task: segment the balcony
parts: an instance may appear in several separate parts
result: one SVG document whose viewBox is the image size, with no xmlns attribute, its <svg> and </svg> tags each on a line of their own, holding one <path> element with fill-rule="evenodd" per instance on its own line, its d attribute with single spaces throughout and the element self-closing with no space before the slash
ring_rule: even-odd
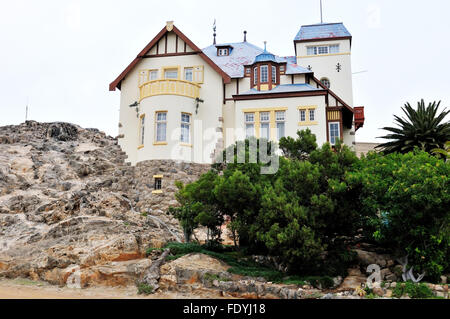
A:
<svg viewBox="0 0 450 319">
<path fill-rule="evenodd" d="M 199 97 L 200 85 L 189 81 L 174 79 L 163 79 L 159 80 L 155 80 L 149 81 L 144 83 L 139 86 L 140 94 L 140 101 L 148 97 L 159 95 L 178 95 L 192 98 L 194 99 Z"/>
<path fill-rule="evenodd" d="M 358 106 L 360 107 L 354 107 L 354 114 L 355 130 L 356 132 L 359 128 L 363 127 L 365 119 L 364 114 L 364 107 L 362 106 Z"/>
</svg>

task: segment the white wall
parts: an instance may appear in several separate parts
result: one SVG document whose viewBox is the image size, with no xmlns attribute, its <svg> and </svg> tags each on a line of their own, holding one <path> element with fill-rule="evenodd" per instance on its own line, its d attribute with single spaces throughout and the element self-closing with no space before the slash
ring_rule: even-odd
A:
<svg viewBox="0 0 450 319">
<path fill-rule="evenodd" d="M 244 109 L 249 109 L 256 108 L 261 109 L 268 108 L 287 107 L 286 114 L 286 125 L 285 132 L 286 136 L 291 136 L 295 138 L 298 130 L 309 128 L 316 136 L 319 146 L 327 141 L 326 128 L 325 100 L 324 96 L 314 96 L 312 97 L 302 97 L 282 98 L 236 101 L 235 121 L 234 140 L 241 140 L 245 139 L 245 128 Z M 316 111 L 316 117 L 317 125 L 303 126 L 299 126 L 299 106 L 313 106 L 317 106 Z M 232 145 L 232 139 L 227 136 L 226 141 L 227 141 L 226 146 Z"/>
<path fill-rule="evenodd" d="M 119 144 L 128 155 L 128 160 L 133 164 L 139 161 L 152 159 L 171 158 L 179 141 L 173 140 L 168 142 L 166 146 L 154 146 L 154 111 L 159 110 L 168 110 L 168 125 L 167 136 L 178 135 L 174 130 L 179 129 L 181 124 L 181 112 L 192 113 L 191 130 L 194 134 L 194 126 L 199 127 L 200 123 L 202 128 L 193 135 L 193 148 L 183 147 L 176 157 L 187 161 L 194 160 L 199 163 L 211 163 L 210 154 L 214 151 L 218 139 L 223 135 L 215 129 L 222 126 L 218 118 L 222 116 L 223 90 L 221 76 L 198 55 L 183 55 L 181 56 L 146 58 L 141 60 L 122 82 L 121 91 L 120 122 L 122 126 L 119 130 L 119 134 L 124 134 L 124 138 L 119 139 Z M 138 135 L 139 125 L 135 109 L 128 106 L 139 100 L 138 79 L 139 69 L 160 69 L 165 66 L 180 66 L 183 74 L 183 68 L 194 65 L 204 65 L 204 82 L 201 86 L 200 97 L 205 102 L 199 104 L 199 112 L 195 115 L 195 99 L 174 95 L 159 95 L 146 98 L 142 100 L 139 106 L 139 114 L 146 114 L 145 146 L 138 150 Z M 194 159 L 194 153 L 198 155 L 201 148 L 201 159 Z"/>
<path fill-rule="evenodd" d="M 316 41 L 296 43 L 297 57 L 297 63 L 305 68 L 311 66 L 315 77 L 320 80 L 323 76 L 329 79 L 331 83 L 330 89 L 334 92 L 350 106 L 353 106 L 352 76 L 351 59 L 351 55 L 350 40 L 335 40 L 333 41 Z M 331 45 L 334 44 L 340 44 L 340 50 L 339 54 L 319 55 L 307 56 L 307 46 L 312 46 Z M 335 69 L 338 62 L 341 66 L 341 70 L 339 72 Z"/>
</svg>

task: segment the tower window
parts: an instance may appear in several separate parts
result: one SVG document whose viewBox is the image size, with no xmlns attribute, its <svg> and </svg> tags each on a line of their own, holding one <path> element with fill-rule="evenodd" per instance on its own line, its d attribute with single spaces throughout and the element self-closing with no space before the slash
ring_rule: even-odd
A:
<svg viewBox="0 0 450 319">
<path fill-rule="evenodd" d="M 156 142 L 165 142 L 166 140 L 166 136 L 167 118 L 167 113 L 165 112 L 156 112 Z"/>
<path fill-rule="evenodd" d="M 193 68 L 186 68 L 184 69 L 185 73 L 185 80 L 187 81 L 191 81 L 192 83 L 193 79 Z"/>
<path fill-rule="evenodd" d="M 272 83 L 276 83 L 277 82 L 276 79 L 277 78 L 276 73 L 276 66 L 272 66 L 272 73 L 271 75 L 272 79 Z"/>
<path fill-rule="evenodd" d="M 260 67 L 261 73 L 261 83 L 265 83 L 268 82 L 268 67 L 267 65 L 263 65 Z"/>
<path fill-rule="evenodd" d="M 165 79 L 178 79 L 178 70 L 176 69 L 169 69 L 165 70 Z"/>
<path fill-rule="evenodd" d="M 334 45 L 322 46 L 308 46 L 307 49 L 307 55 L 317 55 L 332 54 L 339 53 L 340 49 L 340 48 L 339 44 L 332 44 Z"/>
<path fill-rule="evenodd" d="M 323 78 L 320 80 L 323 85 L 329 89 L 330 89 L 331 84 L 329 79 L 327 78 Z"/>
<path fill-rule="evenodd" d="M 145 123 L 145 116 L 143 113 L 140 118 L 140 124 L 139 137 L 139 141 L 140 145 L 144 145 L 144 141 Z"/>
<path fill-rule="evenodd" d="M 184 143 L 189 143 L 190 141 L 190 118 L 191 118 L 190 114 L 186 113 L 181 113 L 181 142 Z"/>
<path fill-rule="evenodd" d="M 254 82 L 253 80 L 254 85 L 256 85 L 258 81 L 258 70 L 256 66 L 254 69 L 254 80 L 253 78 Z"/>
</svg>

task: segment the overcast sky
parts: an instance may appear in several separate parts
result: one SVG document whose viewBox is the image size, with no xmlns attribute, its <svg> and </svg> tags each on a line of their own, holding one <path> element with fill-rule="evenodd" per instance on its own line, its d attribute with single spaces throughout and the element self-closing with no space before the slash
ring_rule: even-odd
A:
<svg viewBox="0 0 450 319">
<path fill-rule="evenodd" d="M 110 92 L 107 87 L 123 70 L 137 54 L 170 20 L 201 49 L 212 44 L 212 25 L 215 17 L 217 21 L 217 42 L 242 42 L 243 30 L 248 30 L 247 40 L 261 47 L 266 39 L 269 51 L 279 55 L 294 55 L 293 39 L 301 25 L 320 22 L 319 0 L 262 0 L 254 1 L 172 0 L 168 1 L 108 0 L 44 0 L 34 1 L 16 0 L 12 1 L 0 0 L 0 125 L 18 124 L 24 121 L 26 103 L 30 106 L 28 119 L 46 122 L 55 121 L 67 121 L 86 127 L 96 127 L 113 136 L 118 134 L 120 91 Z M 366 123 L 356 134 L 357 141 L 377 141 L 376 137 L 386 134 L 379 128 L 393 125 L 393 114 L 400 114 L 402 105 L 408 101 L 415 105 L 423 97 L 425 101 L 442 100 L 442 106 L 450 106 L 450 40 L 450 0 L 323 0 L 324 22 L 343 22 L 352 35 L 352 72 L 369 71 L 353 75 L 354 104 L 365 106 Z"/>
</svg>

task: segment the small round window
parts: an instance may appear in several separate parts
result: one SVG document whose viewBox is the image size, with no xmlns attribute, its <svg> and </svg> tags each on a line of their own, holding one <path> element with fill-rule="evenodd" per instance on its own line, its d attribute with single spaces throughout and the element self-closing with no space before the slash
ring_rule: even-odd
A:
<svg viewBox="0 0 450 319">
<path fill-rule="evenodd" d="M 320 80 L 323 85 L 329 89 L 331 84 L 330 85 L 330 80 L 327 78 L 323 78 Z"/>
</svg>

